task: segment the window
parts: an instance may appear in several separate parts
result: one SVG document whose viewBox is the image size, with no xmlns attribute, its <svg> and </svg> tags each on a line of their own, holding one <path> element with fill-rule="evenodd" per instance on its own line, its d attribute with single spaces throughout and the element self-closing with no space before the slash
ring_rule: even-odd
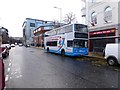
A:
<svg viewBox="0 0 120 90">
<path fill-rule="evenodd" d="M 84 33 L 79 33 L 75 32 L 74 37 L 77 38 L 88 38 L 88 34 Z"/>
<path fill-rule="evenodd" d="M 73 28 L 73 25 L 72 25 L 65 27 L 65 32 L 67 33 L 68 32 L 72 32 Z"/>
<path fill-rule="evenodd" d="M 94 11 L 91 15 L 91 22 L 95 24 L 97 24 L 97 15 Z"/>
<path fill-rule="evenodd" d="M 120 39 L 118 39 L 118 43 L 120 43 Z"/>
<path fill-rule="evenodd" d="M 86 47 L 87 49 L 88 45 L 88 41 L 86 40 L 74 40 L 74 47 L 85 48 Z"/>
<path fill-rule="evenodd" d="M 67 41 L 67 47 L 73 47 L 73 41 L 69 40 L 71 41 Z"/>
<path fill-rule="evenodd" d="M 50 41 L 52 42 L 47 42 L 46 45 L 49 46 L 57 46 L 57 41 Z"/>
<path fill-rule="evenodd" d="M 104 15 L 104 19 L 105 23 L 111 22 L 112 20 L 112 10 L 110 6 L 109 6 L 105 8 Z"/>
<path fill-rule="evenodd" d="M 35 27 L 35 23 L 30 23 L 30 27 Z"/>
<path fill-rule="evenodd" d="M 85 25 L 75 24 L 74 27 L 75 31 L 83 32 L 84 33 L 88 32 L 87 26 Z"/>
</svg>

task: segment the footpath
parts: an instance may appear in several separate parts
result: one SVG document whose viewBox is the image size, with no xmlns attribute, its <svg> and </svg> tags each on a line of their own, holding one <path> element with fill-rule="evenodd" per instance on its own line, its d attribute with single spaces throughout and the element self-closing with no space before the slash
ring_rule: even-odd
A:
<svg viewBox="0 0 120 90">
<path fill-rule="evenodd" d="M 89 54 L 87 55 L 83 55 L 86 57 L 93 58 L 104 59 L 103 54 L 101 53 L 89 52 Z M 33 48 L 37 48 L 43 50 L 45 49 L 43 47 L 39 47 L 31 46 Z"/>
<path fill-rule="evenodd" d="M 89 52 L 89 54 L 88 55 L 84 55 L 91 58 L 105 59 L 104 58 L 102 53 L 101 53 Z"/>
</svg>

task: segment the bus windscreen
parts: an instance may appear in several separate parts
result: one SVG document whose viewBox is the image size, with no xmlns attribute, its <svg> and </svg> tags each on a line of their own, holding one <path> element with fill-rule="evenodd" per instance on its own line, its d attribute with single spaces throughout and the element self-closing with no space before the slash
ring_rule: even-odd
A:
<svg viewBox="0 0 120 90">
<path fill-rule="evenodd" d="M 76 31 L 86 33 L 84 32 L 88 32 L 87 26 L 86 25 L 76 24 L 75 23 L 74 30 Z"/>
</svg>

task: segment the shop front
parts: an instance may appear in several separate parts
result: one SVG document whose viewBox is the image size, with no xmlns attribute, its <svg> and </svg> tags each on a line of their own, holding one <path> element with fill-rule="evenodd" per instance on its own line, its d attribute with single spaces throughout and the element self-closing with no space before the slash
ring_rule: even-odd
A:
<svg viewBox="0 0 120 90">
<path fill-rule="evenodd" d="M 115 38 L 116 34 L 116 29 L 114 28 L 112 29 L 103 30 L 99 31 L 89 32 L 89 51 L 94 52 L 103 52 L 104 49 L 107 43 L 115 43 L 116 41 L 116 36 Z"/>
</svg>

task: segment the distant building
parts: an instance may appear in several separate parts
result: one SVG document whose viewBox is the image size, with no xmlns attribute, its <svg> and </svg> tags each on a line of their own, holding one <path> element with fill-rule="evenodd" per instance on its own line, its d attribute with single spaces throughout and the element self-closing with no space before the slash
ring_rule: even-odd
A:
<svg viewBox="0 0 120 90">
<path fill-rule="evenodd" d="M 32 44 L 33 42 L 33 36 L 34 38 L 33 30 L 34 30 L 40 26 L 43 25 L 44 21 L 42 20 L 34 19 L 30 18 L 26 18 L 26 19 L 23 24 L 22 26 L 23 28 L 23 32 L 24 44 Z"/>
<path fill-rule="evenodd" d="M 2 43 L 4 44 L 9 43 L 9 38 L 8 29 L 4 28 L 5 27 L 0 27 L 0 36 L 2 36 Z"/>
<path fill-rule="evenodd" d="M 15 43 L 23 43 L 23 37 L 12 37 L 15 41 Z"/>
<path fill-rule="evenodd" d="M 33 31 L 38 29 L 40 27 L 44 27 L 45 30 L 50 29 L 52 29 L 59 26 L 64 25 L 60 23 L 57 23 L 57 26 L 56 23 L 53 21 L 46 21 L 37 19 L 27 18 L 26 19 L 23 24 L 22 26 L 23 28 L 23 36 L 24 44 L 35 44 L 34 38 L 35 34 L 34 35 Z"/>
<path fill-rule="evenodd" d="M 83 22 L 88 25 L 89 29 L 89 51 L 98 52 L 102 52 L 105 47 L 107 43 L 119 43 L 120 41 L 120 16 L 119 18 L 120 14 L 120 0 L 82 0 L 85 4 L 85 5 L 82 9 L 82 16 L 84 21 Z"/>
<path fill-rule="evenodd" d="M 45 46 L 43 45 L 44 43 L 44 34 L 45 32 L 53 29 L 61 26 L 66 25 L 62 23 L 56 23 L 53 21 L 46 21 L 44 24 L 37 28 L 33 31 L 34 35 L 34 45 L 37 46 Z"/>
</svg>

